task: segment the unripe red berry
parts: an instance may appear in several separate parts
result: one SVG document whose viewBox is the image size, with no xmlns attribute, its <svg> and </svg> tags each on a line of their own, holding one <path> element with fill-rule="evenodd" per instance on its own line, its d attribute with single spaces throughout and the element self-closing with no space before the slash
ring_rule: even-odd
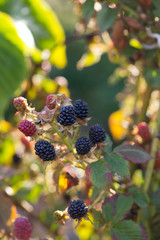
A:
<svg viewBox="0 0 160 240">
<path fill-rule="evenodd" d="M 149 127 L 147 123 L 146 122 L 142 122 L 138 124 L 137 129 L 138 127 L 137 134 L 142 138 L 143 142 L 147 142 L 151 139 L 151 135 Z"/>
<path fill-rule="evenodd" d="M 152 1 L 153 0 L 139 0 L 140 4 L 144 6 L 145 7 L 147 7 L 151 5 Z"/>
<path fill-rule="evenodd" d="M 16 219 L 14 223 L 14 227 L 13 229 L 14 235 L 17 239 L 22 240 L 29 240 L 30 236 L 31 238 L 32 232 L 32 226 L 30 222 L 27 218 L 23 217 L 20 217 Z"/>
<path fill-rule="evenodd" d="M 52 95 L 48 95 L 46 99 L 46 106 L 51 110 L 55 108 L 56 104 L 56 96 L 51 94 Z"/>
<path fill-rule="evenodd" d="M 34 136 L 32 135 L 36 132 L 36 128 L 35 124 L 34 124 L 31 122 L 27 120 L 22 120 L 18 126 L 18 129 L 26 135 L 24 136 Z"/>
<path fill-rule="evenodd" d="M 26 111 L 26 109 L 28 106 L 27 99 L 26 99 L 22 97 L 18 97 L 14 99 L 13 98 L 13 103 L 15 108 L 20 112 L 23 112 L 25 109 Z"/>
</svg>

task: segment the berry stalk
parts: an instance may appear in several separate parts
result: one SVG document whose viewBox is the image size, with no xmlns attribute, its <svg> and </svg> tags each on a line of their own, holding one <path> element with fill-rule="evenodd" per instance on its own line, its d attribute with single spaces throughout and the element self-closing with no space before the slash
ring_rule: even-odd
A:
<svg viewBox="0 0 160 240">
<path fill-rule="evenodd" d="M 50 124 L 52 128 L 59 136 L 63 142 L 68 148 L 69 150 L 73 152 L 73 148 L 72 147 L 63 136 L 62 134 L 58 129 L 53 123 L 50 123 Z"/>
</svg>

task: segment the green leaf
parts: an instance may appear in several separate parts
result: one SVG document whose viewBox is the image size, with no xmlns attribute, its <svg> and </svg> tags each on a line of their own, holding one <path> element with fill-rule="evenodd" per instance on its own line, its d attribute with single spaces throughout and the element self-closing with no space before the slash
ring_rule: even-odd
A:
<svg viewBox="0 0 160 240">
<path fill-rule="evenodd" d="M 111 153 L 104 155 L 104 158 L 107 163 L 114 173 L 116 173 L 122 177 L 128 177 L 130 176 L 129 169 L 129 165 L 127 161 L 123 159 L 123 158 L 120 154 L 116 153 Z"/>
<path fill-rule="evenodd" d="M 65 67 L 67 62 L 66 55 L 66 49 L 64 44 L 65 40 L 65 36 L 64 31 L 54 11 L 50 7 L 44 0 L 17 0 L 16 2 L 9 0 L 1 4 L 1 9 L 11 15 L 14 19 L 19 21 L 25 23 L 33 35 L 36 45 L 41 50 L 45 49 L 49 49 L 51 52 L 50 60 L 53 65 L 54 63 L 57 67 L 61 68 Z M 26 11 L 22 11 L 23 8 Z"/>
<path fill-rule="evenodd" d="M 91 17 L 94 12 L 94 5 L 95 1 L 93 0 L 88 0 L 83 4 L 82 13 L 82 17 L 86 19 L 84 20 L 87 20 L 88 21 Z"/>
<path fill-rule="evenodd" d="M 116 205 L 115 215 L 113 219 L 114 224 L 115 223 L 121 220 L 122 218 L 123 220 L 124 215 L 131 209 L 133 202 L 132 196 L 129 196 L 121 195 L 117 198 L 116 202 L 115 207 Z"/>
<path fill-rule="evenodd" d="M 103 188 L 107 186 L 107 179 L 105 179 L 105 174 L 110 172 L 108 168 L 107 169 L 106 164 L 104 160 L 101 159 L 97 161 L 90 164 L 89 165 L 91 168 L 91 180 L 93 185 L 99 188 Z"/>
<path fill-rule="evenodd" d="M 151 155 L 142 148 L 138 146 L 124 145 L 122 144 L 120 145 L 114 149 L 114 152 L 116 152 L 122 155 L 124 159 L 125 159 L 134 163 L 143 163 L 147 162 L 152 158 Z"/>
<path fill-rule="evenodd" d="M 149 66 L 147 66 L 144 71 L 144 75 L 145 79 L 149 86 L 150 86 L 155 89 L 159 89 L 160 87 L 160 71 L 159 69 L 155 69 Z"/>
<path fill-rule="evenodd" d="M 97 19 L 97 23 L 99 26 L 102 33 L 103 31 L 108 29 L 113 23 L 117 17 L 118 13 L 118 10 L 116 9 L 112 9 L 105 5 L 103 8 L 102 6 L 102 10 L 98 12 Z"/>
<path fill-rule="evenodd" d="M 142 231 L 139 226 L 139 225 L 132 221 L 128 220 L 129 221 L 123 221 L 118 223 L 112 227 L 111 226 L 110 232 L 113 239 L 120 240 L 143 240 Z"/>
<path fill-rule="evenodd" d="M 91 201 L 93 202 L 99 195 L 101 191 L 101 189 L 94 186 L 92 190 Z"/>
<path fill-rule="evenodd" d="M 140 207 L 144 208 L 145 206 L 146 208 L 149 202 L 149 200 L 147 194 L 143 192 L 141 192 L 136 188 L 130 188 L 129 190 L 130 194 L 131 192 L 135 203 Z"/>
<path fill-rule="evenodd" d="M 94 225 L 97 229 L 103 226 L 106 222 L 102 215 L 102 213 L 94 209 L 93 209 L 94 223 Z"/>
<path fill-rule="evenodd" d="M 107 152 L 111 152 L 112 151 L 112 147 L 113 143 L 110 138 L 109 135 L 107 135 L 105 140 L 104 143 L 108 145 L 104 147 L 104 151 Z"/>
<path fill-rule="evenodd" d="M 102 209 L 104 217 L 104 219 L 108 222 L 112 221 L 113 215 L 113 208 L 111 204 L 112 203 L 109 203 L 105 204 L 102 208 Z"/>
<path fill-rule="evenodd" d="M 24 45 L 22 41 L 18 35 L 13 21 L 7 14 L 0 12 L 0 66 L 0 86 L 1 84 L 0 93 L 0 116 L 2 116 L 5 108 L 8 102 L 10 97 L 12 96 L 14 92 L 19 86 L 22 81 L 25 77 L 26 71 L 26 65 L 24 53 Z"/>
</svg>

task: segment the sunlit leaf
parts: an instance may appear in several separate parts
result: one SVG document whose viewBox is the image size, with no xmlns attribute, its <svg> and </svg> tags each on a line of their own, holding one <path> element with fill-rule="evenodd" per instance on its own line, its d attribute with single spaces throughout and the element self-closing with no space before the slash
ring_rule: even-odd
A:
<svg viewBox="0 0 160 240">
<path fill-rule="evenodd" d="M 88 220 L 86 220 L 82 218 L 82 220 L 78 227 L 76 228 L 76 232 L 80 239 L 83 240 L 88 240 L 92 235 L 94 231 L 94 225 Z M 93 222 L 93 218 L 92 214 L 89 213 L 88 215 L 89 219 Z M 74 223 L 77 224 L 77 222 Z"/>
<path fill-rule="evenodd" d="M 132 38 L 129 42 L 130 46 L 138 49 L 142 49 L 143 48 L 141 44 L 138 40 L 133 38 L 133 40 Z"/>
<path fill-rule="evenodd" d="M 65 36 L 64 31 L 55 13 L 47 3 L 43 0 L 16 0 L 16 4 L 11 0 L 6 1 L 8 2 L 1 3 L 1 7 L 2 11 L 6 11 L 8 13 L 17 21 L 24 24 L 28 27 L 32 34 L 37 48 L 42 49 L 40 50 L 49 49 L 51 52 L 50 61 L 54 64 L 59 68 L 64 68 L 67 62 L 65 51 L 65 46 L 64 44 L 65 40 Z M 26 40 L 28 37 L 27 32 L 23 32 L 26 34 Z"/>
<path fill-rule="evenodd" d="M 0 86 L 1 84 L 0 93 L 0 115 L 2 116 L 3 112 L 5 108 L 8 103 L 9 99 L 13 94 L 16 89 L 24 79 L 26 72 L 26 66 L 24 52 L 24 45 L 22 41 L 18 35 L 13 21 L 7 14 L 0 12 L 0 66 L 0 73 L 1 71 L 0 80 Z"/>
<path fill-rule="evenodd" d="M 100 61 L 101 55 L 98 54 L 100 53 L 97 54 L 93 52 L 90 52 L 83 54 L 80 60 L 78 61 L 77 66 L 78 70 L 82 70 L 85 66 L 86 67 L 90 66 Z"/>
</svg>

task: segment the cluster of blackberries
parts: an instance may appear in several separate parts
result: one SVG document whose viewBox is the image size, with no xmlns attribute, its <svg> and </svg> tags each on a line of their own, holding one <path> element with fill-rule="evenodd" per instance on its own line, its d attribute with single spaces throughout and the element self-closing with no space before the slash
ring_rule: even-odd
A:
<svg viewBox="0 0 160 240">
<path fill-rule="evenodd" d="M 88 106 L 86 102 L 84 102 L 80 99 L 75 101 L 74 106 L 68 105 L 61 108 L 60 113 L 58 119 L 59 123 L 64 126 L 69 126 L 75 123 L 77 117 L 78 118 L 83 120 L 83 119 L 87 118 L 88 114 Z"/>
<path fill-rule="evenodd" d="M 88 208 L 84 202 L 80 200 L 74 200 L 70 202 L 68 209 L 68 214 L 69 214 L 71 218 L 76 219 L 80 219 L 85 216 L 88 211 Z"/>
<path fill-rule="evenodd" d="M 106 137 L 106 135 L 105 130 L 100 126 L 102 125 L 96 124 L 92 126 L 89 131 L 89 139 L 86 137 L 80 137 L 75 144 L 76 150 L 78 154 L 83 155 L 88 153 L 91 149 L 91 144 L 93 144 L 93 145 L 104 141 Z"/>
</svg>

